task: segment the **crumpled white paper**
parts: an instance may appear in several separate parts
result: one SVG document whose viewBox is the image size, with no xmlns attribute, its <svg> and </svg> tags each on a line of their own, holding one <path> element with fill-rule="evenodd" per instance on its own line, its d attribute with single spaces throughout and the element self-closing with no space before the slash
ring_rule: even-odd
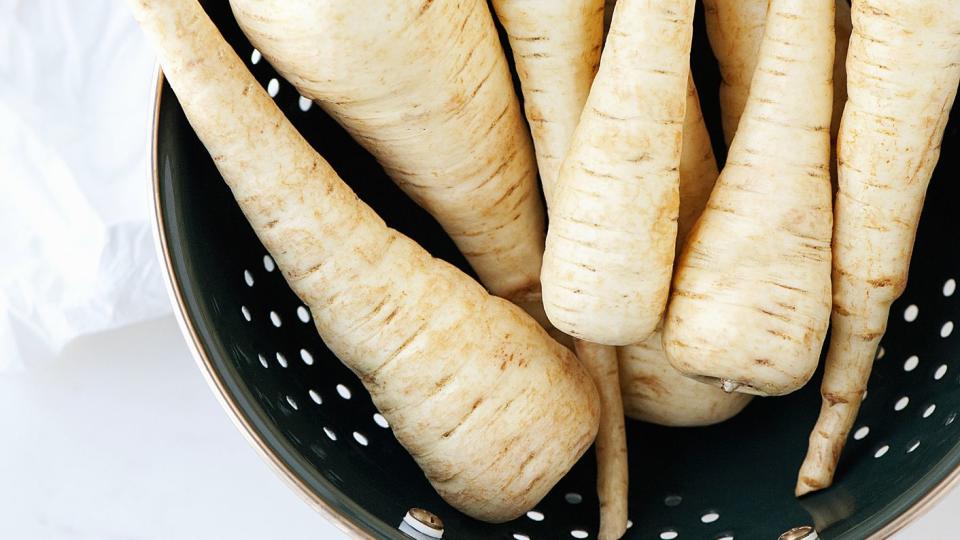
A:
<svg viewBox="0 0 960 540">
<path fill-rule="evenodd" d="M 122 0 L 0 0 L 0 257 L 0 371 L 28 367 L 50 357 L 76 337 L 156 317 L 170 311 L 154 248 L 150 226 L 151 198 L 147 179 L 154 58 Z"/>
</svg>

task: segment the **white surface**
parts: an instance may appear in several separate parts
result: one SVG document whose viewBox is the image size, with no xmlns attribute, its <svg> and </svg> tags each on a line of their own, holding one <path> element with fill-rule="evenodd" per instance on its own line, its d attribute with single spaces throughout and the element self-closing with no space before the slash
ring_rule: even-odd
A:
<svg viewBox="0 0 960 540">
<path fill-rule="evenodd" d="M 0 241 L 5 259 L 0 268 L 0 370 L 24 367 L 48 360 L 74 337 L 156 317 L 170 312 L 152 245 L 149 221 L 150 200 L 146 178 L 154 61 L 142 35 L 121 0 L 0 0 L 0 118 L 4 119 L 0 137 Z"/>
<path fill-rule="evenodd" d="M 85 338 L 71 345 L 53 362 L 26 373 L 0 374 L 0 538 L 60 540 L 157 539 L 264 539 L 268 538 L 338 540 L 347 538 L 299 499 L 251 448 L 227 417 L 200 375 L 172 318 L 164 319 Z M 960 491 L 956 491 L 899 536 L 898 540 L 944 540 L 954 538 L 960 512 Z"/>
<path fill-rule="evenodd" d="M 297 497 L 254 451 L 224 413 L 195 366 L 172 318 L 167 318 L 79 340 L 49 364 L 23 373 L 0 373 L 0 538 L 13 540 L 210 539 L 343 539 L 347 538 Z"/>
</svg>

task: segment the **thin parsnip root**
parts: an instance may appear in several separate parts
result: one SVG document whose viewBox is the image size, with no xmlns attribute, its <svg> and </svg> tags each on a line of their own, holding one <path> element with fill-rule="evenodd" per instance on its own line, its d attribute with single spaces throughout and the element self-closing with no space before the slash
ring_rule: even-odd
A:
<svg viewBox="0 0 960 540">
<path fill-rule="evenodd" d="M 338 0 L 231 0 L 231 6 L 243 31 L 274 67 L 304 95 L 315 100 L 379 161 L 399 186 L 437 219 L 464 254 L 488 290 L 522 306 L 532 314 L 541 313 L 539 279 L 545 229 L 544 213 L 538 192 L 535 155 L 493 20 L 485 0 L 411 2 L 404 0 L 386 0 L 362 4 Z"/>
<path fill-rule="evenodd" d="M 590 446 L 599 422 L 599 399 L 590 378 L 571 352 L 550 339 L 544 330 L 519 308 L 494 296 L 453 266 L 434 258 L 408 238 L 391 229 L 345 185 L 322 157 L 302 138 L 224 40 L 196 0 L 128 0 L 134 14 L 156 48 L 164 72 L 191 123 L 252 226 L 296 294 L 306 303 L 326 344 L 361 379 L 401 443 L 410 452 L 438 492 L 455 507 L 478 519 L 499 523 L 517 517 L 537 503 Z"/>
<path fill-rule="evenodd" d="M 708 37 L 718 61 L 722 77 L 720 89 L 721 115 L 725 138 L 728 144 L 732 141 L 745 106 L 757 60 L 766 20 L 768 0 L 704 0 Z M 850 7 L 847 0 L 836 0 L 836 59 L 834 65 L 834 113 L 831 132 L 835 140 L 839 127 L 839 122 L 846 99 L 845 74 L 846 52 L 851 30 Z"/>
<path fill-rule="evenodd" d="M 722 78 L 719 93 L 722 123 L 725 139 L 728 145 L 732 141 L 748 98 L 752 79 L 757 64 L 760 45 L 763 38 L 769 0 L 704 0 L 704 11 L 708 38 L 719 65 Z"/>
<path fill-rule="evenodd" d="M 618 378 L 617 348 L 575 340 L 575 349 L 582 364 L 591 375 L 599 393 L 601 406 L 600 424 L 595 443 L 597 458 L 597 487 L 600 503 L 600 521 L 599 540 L 615 540 L 621 538 L 626 531 L 628 518 L 628 461 L 622 400 Z"/>
<path fill-rule="evenodd" d="M 662 347 L 662 328 L 658 330 L 642 343 L 619 348 L 620 380 L 624 411 L 631 418 L 669 426 L 700 426 L 722 422 L 737 414 L 749 403 L 751 396 L 739 393 L 727 393 L 684 376 L 669 364 Z M 678 226 L 678 250 L 707 203 L 710 194 L 719 174 L 709 135 L 703 117 L 696 88 L 691 77 L 689 82 L 683 136 L 683 148 L 680 165 L 680 208 Z"/>
<path fill-rule="evenodd" d="M 772 0 L 750 94 L 727 160 L 705 212 L 692 231 L 679 262 L 664 330 L 664 347 L 671 364 L 684 373 L 727 389 L 763 395 L 782 395 L 802 387 L 815 371 L 829 320 L 832 211 L 829 168 L 834 48 L 834 0 Z"/>
<path fill-rule="evenodd" d="M 494 0 L 493 5 L 500 21 L 506 30 L 523 92 L 526 117 L 531 128 L 544 194 L 549 206 L 560 165 L 567 151 L 598 67 L 603 36 L 603 0 Z"/>
<path fill-rule="evenodd" d="M 679 205 L 679 166 L 694 11 L 694 0 L 619 0 L 599 69 L 568 153 L 561 168 L 550 213 L 550 224 L 541 275 L 546 313 L 555 326 L 573 337 L 605 345 L 627 345 L 644 340 L 657 328 L 667 300 L 674 259 Z"/>
<path fill-rule="evenodd" d="M 796 491 L 798 496 L 831 486 L 839 456 L 857 415 L 880 340 L 885 332 L 891 304 L 904 292 L 916 233 L 927 188 L 940 154 L 940 145 L 960 80 L 960 3 L 931 0 L 855 0 L 853 4 L 853 31 L 847 64 L 848 98 L 839 135 L 839 191 L 836 199 L 834 243 L 832 332 L 822 389 L 823 402 L 819 418 L 810 436 L 807 456 L 800 470 Z"/>
<path fill-rule="evenodd" d="M 494 0 L 494 7 L 509 37 L 525 100 L 525 107 L 537 150 L 545 196 L 549 208 L 561 162 L 570 145 L 595 74 L 602 44 L 603 1 L 515 0 Z M 616 348 L 574 340 L 574 345 L 582 364 L 588 369 L 601 396 L 601 423 L 596 442 L 598 478 L 597 485 L 600 502 L 600 540 L 620 539 L 626 529 L 628 472 L 622 403 L 619 392 Z"/>
</svg>

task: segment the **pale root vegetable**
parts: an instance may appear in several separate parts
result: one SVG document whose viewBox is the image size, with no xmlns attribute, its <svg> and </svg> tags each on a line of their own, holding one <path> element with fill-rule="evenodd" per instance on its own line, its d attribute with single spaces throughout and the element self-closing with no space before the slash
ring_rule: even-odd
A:
<svg viewBox="0 0 960 540">
<path fill-rule="evenodd" d="M 545 198 L 549 206 L 560 165 L 567 151 L 598 66 L 603 42 L 603 0 L 493 0 L 496 13 L 507 34 L 524 96 L 524 108 L 533 138 Z"/>
<path fill-rule="evenodd" d="M 834 0 L 772 0 L 748 101 L 724 168 L 704 212 L 688 239 L 680 259 L 664 328 L 664 347 L 672 365 L 686 374 L 731 390 L 762 395 L 783 395 L 802 387 L 815 372 L 829 320 L 832 211 L 829 165 L 834 47 Z"/>
<path fill-rule="evenodd" d="M 606 345 L 626 345 L 645 340 L 660 322 L 668 296 L 675 252 L 679 198 L 679 165 L 692 33 L 693 0 L 619 0 L 599 68 L 568 153 L 561 168 L 552 205 L 541 279 L 547 316 L 557 328 L 579 339 Z"/>
<path fill-rule="evenodd" d="M 360 378 L 403 446 L 410 452 L 436 490 L 455 507 L 478 519 L 499 523 L 516 517 L 536 504 L 592 443 L 599 423 L 599 401 L 591 380 L 570 351 L 555 342 L 521 309 L 491 294 L 453 266 L 434 258 L 408 238 L 391 229 L 345 185 L 327 163 L 292 126 L 224 40 L 196 0 L 128 0 L 134 14 L 155 47 L 165 74 L 191 123 L 252 226 L 296 294 L 305 302 L 325 343 Z"/>
<path fill-rule="evenodd" d="M 749 95 L 751 83 L 757 63 L 760 44 L 763 38 L 769 0 L 704 0 L 704 11 L 708 38 L 719 65 L 721 76 L 719 94 L 721 109 L 721 117 L 725 140 L 729 146 L 734 136 Z"/>
<path fill-rule="evenodd" d="M 728 393 L 719 388 L 705 384 L 681 374 L 668 361 L 662 347 L 661 331 L 660 329 L 642 343 L 618 348 L 620 368 L 619 378 L 621 386 L 624 413 L 630 418 L 661 425 L 675 427 L 691 427 L 712 425 L 728 420 L 742 411 L 751 400 L 752 395 L 736 392 Z"/>
<path fill-rule="evenodd" d="M 704 0 L 708 37 L 718 61 L 722 77 L 720 91 L 721 115 L 725 138 L 728 144 L 732 140 L 747 100 L 764 30 L 769 0 Z M 835 137 L 839 127 L 839 122 L 846 99 L 845 70 L 846 49 L 851 30 L 850 15 L 850 6 L 846 0 L 836 0 L 836 14 L 835 18 L 836 36 L 834 72 L 835 84 L 833 118 L 831 133 Z"/>
<path fill-rule="evenodd" d="M 835 194 L 838 185 L 837 140 L 843 112 L 847 99 L 846 62 L 849 43 L 852 31 L 851 8 L 847 0 L 836 0 L 835 31 L 836 40 L 834 68 L 834 97 L 831 126 L 831 176 Z"/>
<path fill-rule="evenodd" d="M 525 108 L 537 151 L 545 197 L 549 208 L 560 164 L 569 147 L 597 69 L 603 37 L 603 2 L 598 0 L 494 0 L 493 5 L 510 41 L 525 100 Z M 616 348 L 576 340 L 574 345 L 581 362 L 590 374 L 599 392 L 601 403 L 601 422 L 595 445 L 598 471 L 597 486 L 600 503 L 600 540 L 618 539 L 625 533 L 627 523 L 628 467 L 622 403 L 619 388 Z"/>
<path fill-rule="evenodd" d="M 539 279 L 545 229 L 543 204 L 540 200 L 534 151 L 492 16 L 485 0 L 434 0 L 428 1 L 386 0 L 359 4 L 340 0 L 231 0 L 230 4 L 244 33 L 271 64 L 305 96 L 314 100 L 378 160 L 395 182 L 443 226 L 490 291 L 513 301 L 534 314 L 541 313 Z"/>
<path fill-rule="evenodd" d="M 597 488 L 600 505 L 600 525 L 597 540 L 615 540 L 621 538 L 627 529 L 628 515 L 629 471 L 622 398 L 618 378 L 618 365 L 617 348 L 575 340 L 575 348 L 578 358 L 593 378 L 600 397 L 601 409 L 600 426 L 594 443 L 597 456 Z"/>
<path fill-rule="evenodd" d="M 663 425 L 680 427 L 709 425 L 724 421 L 739 413 L 750 402 L 751 396 L 740 393 L 727 393 L 684 376 L 670 365 L 663 351 L 661 328 L 641 343 L 619 348 L 618 353 L 620 368 L 619 374 L 624 412 L 632 418 Z M 683 132 L 683 147 L 680 164 L 680 208 L 678 226 L 678 249 L 683 242 L 705 206 L 719 174 L 709 135 L 704 121 L 696 88 L 691 77 L 688 85 L 687 104 Z"/>
<path fill-rule="evenodd" d="M 704 119 L 696 86 L 691 75 L 688 79 L 682 138 L 682 148 L 679 166 L 679 207 L 676 249 L 676 255 L 679 259 L 684 244 L 696 222 L 706 207 L 719 175 L 718 168 L 709 132 Z"/>
<path fill-rule="evenodd" d="M 823 402 L 818 421 L 810 436 L 807 456 L 800 470 L 796 492 L 798 496 L 831 485 L 838 459 L 859 409 L 879 343 L 886 329 L 891 304 L 904 292 L 916 233 L 928 185 L 940 154 L 942 138 L 960 81 L 960 3 L 929 0 L 855 0 L 853 4 L 853 31 L 847 63 L 848 97 L 839 135 L 839 190 L 836 200 L 834 242 L 832 332 L 822 389 Z"/>
</svg>

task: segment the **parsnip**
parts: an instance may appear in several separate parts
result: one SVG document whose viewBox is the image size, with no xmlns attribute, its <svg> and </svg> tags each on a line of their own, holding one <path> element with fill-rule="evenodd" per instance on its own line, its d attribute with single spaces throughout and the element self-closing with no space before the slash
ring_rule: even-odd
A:
<svg viewBox="0 0 960 540">
<path fill-rule="evenodd" d="M 916 233 L 927 188 L 939 157 L 944 130 L 960 83 L 960 3 L 931 0 L 854 0 L 853 7 L 854 32 L 850 44 L 847 71 L 849 96 L 839 134 L 839 191 L 837 196 L 834 241 L 832 333 L 822 388 L 823 403 L 817 423 L 810 435 L 808 453 L 800 470 L 796 492 L 798 496 L 831 485 L 839 456 L 857 415 L 880 340 L 885 332 L 891 304 L 904 292 Z"/>
<path fill-rule="evenodd" d="M 619 377 L 625 414 L 633 418 L 668 426 L 697 426 L 713 424 L 726 420 L 738 413 L 749 403 L 751 396 L 740 393 L 727 393 L 684 376 L 669 364 L 662 347 L 662 333 L 659 329 L 642 343 L 619 348 L 618 354 L 620 367 Z M 688 84 L 686 112 L 683 130 L 683 145 L 680 166 L 680 208 L 678 226 L 678 250 L 705 206 L 719 174 L 710 139 L 701 110 L 698 93 L 691 77 Z"/>
<path fill-rule="evenodd" d="M 577 338 L 605 345 L 625 345 L 639 342 L 652 334 L 661 318 L 668 295 L 675 250 L 679 200 L 678 175 L 694 10 L 693 0 L 620 0 L 615 10 L 611 28 L 598 71 L 568 154 L 561 167 L 552 207 L 541 276 L 546 314 L 555 327 Z"/>
<path fill-rule="evenodd" d="M 311 310 L 316 326 L 329 348 L 360 377 L 401 443 L 411 453 L 437 491 L 454 506 L 479 519 L 498 523 L 514 518 L 533 506 L 588 448 L 596 433 L 599 415 L 598 398 L 590 380 L 571 352 L 551 340 L 543 329 L 518 308 L 494 296 L 452 266 L 434 258 L 408 238 L 391 229 L 343 183 L 322 157 L 297 133 L 217 31 L 196 0 L 128 0 L 132 10 L 156 48 L 162 67 L 186 114 L 246 216 L 294 291 Z"/>
<path fill-rule="evenodd" d="M 351 2 L 339 0 L 231 0 L 230 4 L 244 33 L 269 62 L 305 96 L 315 100 L 379 161 L 396 183 L 443 226 L 490 291 L 524 307 L 533 314 L 541 313 L 539 279 L 545 229 L 544 213 L 538 192 L 535 154 L 521 112 L 507 63 L 488 6 L 484 0 L 381 1 Z"/>
<path fill-rule="evenodd" d="M 722 77 L 720 89 L 721 114 L 726 143 L 732 141 L 748 97 L 751 82 L 756 65 L 765 24 L 769 0 L 704 0 L 708 37 L 719 64 Z M 835 19 L 836 37 L 834 73 L 835 84 L 833 118 L 831 133 L 835 137 L 839 127 L 839 122 L 846 99 L 845 68 L 846 52 L 851 30 L 850 17 L 850 6 L 846 0 L 836 0 L 836 15 Z"/>
<path fill-rule="evenodd" d="M 569 147 L 596 71 L 603 39 L 603 2 L 599 0 L 494 0 L 494 8 L 508 35 L 525 99 L 525 108 L 537 150 L 542 184 L 549 209 L 560 164 Z M 622 537 L 627 525 L 628 469 L 622 402 L 619 389 L 616 348 L 576 340 L 574 345 L 581 362 L 590 374 L 599 392 L 601 403 L 601 422 L 595 445 L 597 456 L 597 487 L 600 503 L 600 540 L 610 540 Z"/>
<path fill-rule="evenodd" d="M 836 0 L 835 29 L 836 40 L 834 68 L 834 97 L 831 126 L 831 131 L 833 154 L 831 160 L 836 181 L 836 144 L 841 120 L 847 99 L 846 61 L 852 32 L 851 7 L 848 0 Z"/>
<path fill-rule="evenodd" d="M 618 360 L 616 347 L 595 344 L 574 339 L 575 350 L 579 359 L 593 379 L 599 394 L 601 407 L 600 423 L 595 443 L 597 458 L 597 488 L 600 505 L 600 525 L 597 540 L 616 540 L 622 537 L 627 529 L 628 516 L 629 472 L 623 406 L 618 377 Z"/>
<path fill-rule="evenodd" d="M 757 63 L 760 45 L 763 38 L 769 0 L 704 0 L 704 11 L 708 38 L 719 65 L 721 76 L 719 95 L 721 108 L 721 117 L 725 140 L 729 146 L 732 141 L 748 98 L 751 83 Z"/>
<path fill-rule="evenodd" d="M 567 151 L 598 67 L 603 39 L 603 0 L 492 0 L 495 11 L 508 36 L 524 97 L 524 108 L 534 141 L 543 189 L 548 206 L 552 198 L 554 186 L 561 162 Z"/>
<path fill-rule="evenodd" d="M 675 249 L 678 260 L 684 244 L 694 226 L 706 207 L 719 175 L 719 171 L 710 136 L 702 111 L 698 92 L 692 76 L 689 76 L 687 85 L 686 102 L 682 136 L 682 148 L 679 166 L 679 207 L 677 241 Z"/>
<path fill-rule="evenodd" d="M 751 400 L 752 395 L 736 392 L 730 393 L 684 376 L 669 363 L 662 347 L 660 329 L 643 343 L 618 348 L 620 368 L 619 377 L 625 415 L 631 418 L 660 425 L 676 427 L 690 427 L 712 425 L 728 420 L 743 410 Z"/>
<path fill-rule="evenodd" d="M 664 329 L 664 347 L 671 364 L 688 375 L 733 390 L 763 395 L 782 395 L 803 387 L 815 371 L 829 320 L 832 212 L 829 168 L 834 46 L 834 0 L 772 0 L 750 95 L 725 167 L 704 213 L 691 234 L 679 263 Z"/>
</svg>

